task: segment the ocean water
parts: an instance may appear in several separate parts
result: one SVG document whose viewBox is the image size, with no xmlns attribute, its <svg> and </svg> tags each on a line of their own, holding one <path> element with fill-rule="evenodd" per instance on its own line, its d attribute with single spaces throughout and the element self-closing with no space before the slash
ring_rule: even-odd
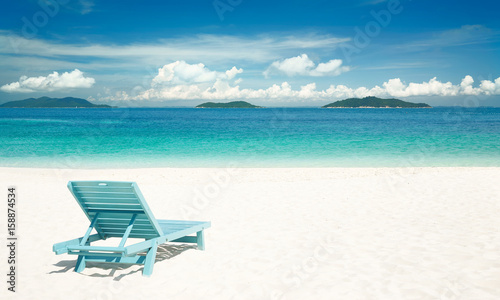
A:
<svg viewBox="0 0 500 300">
<path fill-rule="evenodd" d="M 440 107 L 431 109 L 330 109 L 308 108 L 228 109 L 160 108 L 68 109 L 0 109 L 0 167 L 90 168 L 185 167 L 402 167 L 425 166 L 500 166 L 500 108 L 473 108 Z"/>
</svg>

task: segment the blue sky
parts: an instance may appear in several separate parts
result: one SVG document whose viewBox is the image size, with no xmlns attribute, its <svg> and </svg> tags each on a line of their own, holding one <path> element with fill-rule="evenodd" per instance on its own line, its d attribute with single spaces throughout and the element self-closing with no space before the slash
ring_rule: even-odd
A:
<svg viewBox="0 0 500 300">
<path fill-rule="evenodd" d="M 479 105 L 500 106 L 500 20 L 497 16 L 500 6 L 499 2 L 389 0 L 325 1 L 252 1 L 246 0 L 166 1 L 39 0 L 35 1 L 7 1 L 0 14 L 0 102 L 43 96 L 61 97 L 76 96 L 96 102 L 124 106 L 191 106 L 207 101 L 243 100 L 266 106 L 318 106 L 345 98 L 366 96 L 393 97 L 414 102 L 424 102 L 434 105 Z"/>
</svg>

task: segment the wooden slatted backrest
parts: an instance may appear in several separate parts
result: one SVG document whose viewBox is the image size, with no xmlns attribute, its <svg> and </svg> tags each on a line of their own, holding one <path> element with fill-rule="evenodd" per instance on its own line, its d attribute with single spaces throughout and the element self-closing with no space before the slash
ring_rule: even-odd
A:
<svg viewBox="0 0 500 300">
<path fill-rule="evenodd" d="M 113 237 L 122 237 L 133 215 L 137 214 L 135 223 L 129 236 L 131 238 L 143 238 L 148 239 L 158 237 L 164 234 L 162 230 L 146 202 L 136 183 L 132 182 L 98 181 L 71 181 L 67 183 L 69 189 L 91 222 L 97 213 L 99 213 L 95 226 L 96 230 L 102 238 Z"/>
</svg>

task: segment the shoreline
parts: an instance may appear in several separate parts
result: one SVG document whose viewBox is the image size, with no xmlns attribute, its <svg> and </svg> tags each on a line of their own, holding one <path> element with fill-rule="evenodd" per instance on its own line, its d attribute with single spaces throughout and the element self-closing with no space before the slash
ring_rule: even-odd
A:
<svg viewBox="0 0 500 300">
<path fill-rule="evenodd" d="M 107 169 L 188 169 L 199 168 L 203 169 L 212 168 L 225 168 L 232 167 L 246 169 L 302 169 L 307 168 L 320 169 L 383 168 L 387 169 L 394 168 L 479 168 L 500 167 L 500 160 L 496 160 L 492 157 L 480 157 L 473 160 L 463 157 L 454 159 L 450 158 L 437 158 L 421 161 L 422 154 L 417 152 L 405 157 L 398 157 L 394 159 L 386 158 L 363 158 L 355 161 L 346 159 L 330 160 L 305 159 L 301 160 L 287 160 L 283 158 L 258 160 L 254 157 L 244 158 L 238 158 L 232 157 L 225 159 L 219 158 L 215 158 L 211 160 L 204 160 L 200 157 L 196 157 L 190 160 L 185 159 L 166 161 L 160 159 L 142 160 L 133 157 L 123 158 L 123 160 L 112 161 L 106 160 L 102 161 L 96 160 L 80 161 L 69 158 L 57 159 L 53 158 L 49 160 L 40 162 L 27 160 L 12 164 L 0 165 L 0 168 L 12 168 L 27 169 L 31 168 L 44 169 L 90 169 L 94 170 Z"/>
<path fill-rule="evenodd" d="M 224 167 L 126 167 L 120 168 L 116 167 L 102 168 L 94 168 L 90 167 L 76 168 L 44 167 L 6 167 L 0 166 L 0 176 L 3 171 L 17 171 L 49 171 L 72 172 L 89 172 L 100 171 L 104 172 L 111 171 L 158 171 L 195 170 L 206 171 L 229 170 L 227 169 L 235 170 L 256 171 L 254 170 L 271 171 L 282 171 L 307 170 L 314 171 L 312 170 L 343 171 L 359 171 L 382 170 L 390 172 L 408 170 L 450 170 L 455 169 L 460 170 L 469 169 L 473 170 L 484 169 L 498 169 L 500 172 L 500 166 L 428 166 L 386 167 L 360 167 L 356 166 L 348 167 L 316 167 L 312 166 L 306 167 L 251 167 L 253 166 L 246 167 L 229 165 Z"/>
</svg>

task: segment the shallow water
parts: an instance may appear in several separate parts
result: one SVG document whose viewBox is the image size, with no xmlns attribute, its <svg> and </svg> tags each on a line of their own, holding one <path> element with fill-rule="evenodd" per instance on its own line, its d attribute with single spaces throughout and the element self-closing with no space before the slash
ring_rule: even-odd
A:
<svg viewBox="0 0 500 300">
<path fill-rule="evenodd" d="M 226 109 L 160 108 L 68 109 L 0 109 L 0 167 L 101 168 L 156 167 L 224 167 L 230 165 L 241 167 L 371 167 L 426 166 L 500 166 L 500 108 L 471 108 L 440 107 L 431 109 L 330 109 L 306 108 Z"/>
</svg>

